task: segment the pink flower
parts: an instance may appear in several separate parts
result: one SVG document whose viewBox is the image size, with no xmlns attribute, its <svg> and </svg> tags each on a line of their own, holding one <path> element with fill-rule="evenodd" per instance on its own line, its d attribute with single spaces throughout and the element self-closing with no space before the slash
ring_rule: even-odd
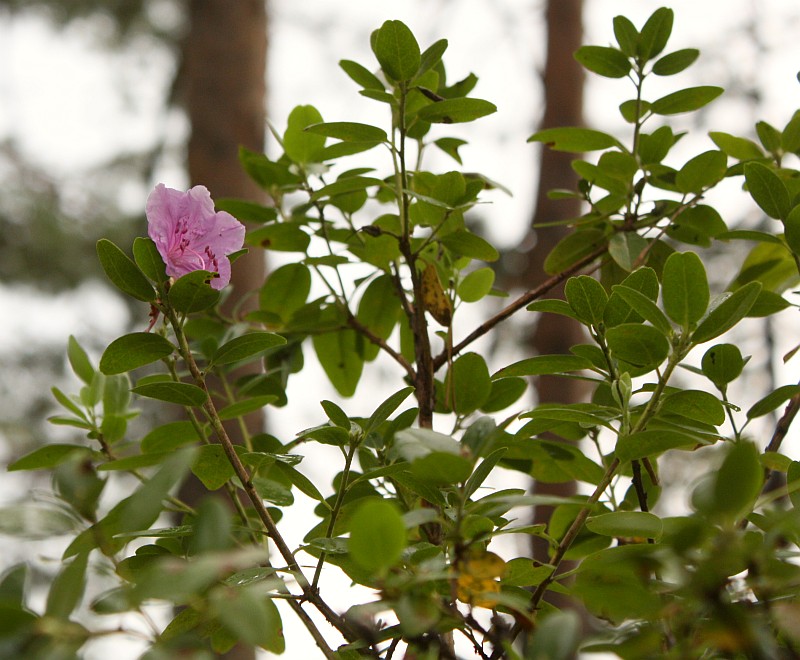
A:
<svg viewBox="0 0 800 660">
<path fill-rule="evenodd" d="M 216 212 L 209 191 L 203 186 L 195 186 L 185 193 L 158 184 L 148 198 L 146 208 L 148 231 L 166 265 L 166 274 L 176 278 L 196 270 L 207 270 L 218 274 L 210 283 L 214 289 L 220 290 L 230 282 L 231 265 L 227 255 L 242 248 L 246 228 L 227 212 Z"/>
</svg>

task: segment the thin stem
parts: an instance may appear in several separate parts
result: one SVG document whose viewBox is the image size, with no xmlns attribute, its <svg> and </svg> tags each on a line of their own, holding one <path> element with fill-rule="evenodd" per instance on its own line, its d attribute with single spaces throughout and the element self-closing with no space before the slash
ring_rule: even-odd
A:
<svg viewBox="0 0 800 660">
<path fill-rule="evenodd" d="M 359 637 L 342 618 L 334 612 L 312 587 L 278 529 L 263 501 L 255 489 L 250 476 L 240 459 L 229 436 L 221 421 L 211 396 L 206 386 L 204 375 L 200 370 L 189 347 L 188 342 L 174 310 L 169 307 L 166 311 L 178 341 L 180 353 L 187 365 L 196 385 L 205 391 L 207 396 L 203 406 L 215 433 L 244 490 L 254 507 L 258 516 L 276 547 L 286 563 L 289 570 L 294 576 L 306 599 L 310 601 L 337 630 L 349 641 L 354 641 Z"/>
<path fill-rule="evenodd" d="M 338 492 L 336 501 L 332 510 L 330 520 L 326 531 L 325 538 L 331 538 L 334 532 L 335 527 L 347 490 L 350 471 L 358 444 L 353 441 L 345 458 L 345 463 Z M 322 551 L 316 567 L 311 586 L 313 590 L 317 590 L 322 568 L 327 555 L 326 551 Z"/>
<path fill-rule="evenodd" d="M 411 364 L 407 361 L 405 357 L 394 349 L 383 339 L 376 335 L 359 321 L 348 309 L 347 312 L 347 319 L 348 325 L 365 337 L 369 341 L 377 346 L 395 360 L 406 372 L 409 377 L 413 382 L 416 377 L 416 374 Z"/>
</svg>

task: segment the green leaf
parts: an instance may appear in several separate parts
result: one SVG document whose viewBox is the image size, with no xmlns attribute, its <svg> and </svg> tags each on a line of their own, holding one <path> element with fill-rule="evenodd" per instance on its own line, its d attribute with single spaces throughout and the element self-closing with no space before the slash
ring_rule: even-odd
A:
<svg viewBox="0 0 800 660">
<path fill-rule="evenodd" d="M 201 445 L 190 470 L 202 483 L 205 488 L 211 491 L 217 490 L 235 476 L 235 472 L 224 451 L 223 447 L 219 444 Z"/>
<path fill-rule="evenodd" d="M 800 479 L 800 461 L 792 461 L 787 469 L 786 474 L 787 485 L 791 486 Z M 790 490 L 789 497 L 793 507 L 796 510 L 800 509 L 800 490 L 796 489 L 794 490 Z"/>
<path fill-rule="evenodd" d="M 45 611 L 45 615 L 66 620 L 78 605 L 83 596 L 86 583 L 86 572 L 89 552 L 84 552 L 77 555 L 68 563 L 62 569 L 52 582 L 48 593 Z"/>
<path fill-rule="evenodd" d="M 168 296 L 171 306 L 176 310 L 183 313 L 188 313 L 202 311 L 211 307 L 219 300 L 220 292 L 212 288 L 209 283 L 218 274 L 203 270 L 197 270 L 184 275 L 176 280 L 169 289 Z"/>
<path fill-rule="evenodd" d="M 621 284 L 626 287 L 640 292 L 653 302 L 658 298 L 659 285 L 658 278 L 654 270 L 648 267 L 641 267 L 628 275 Z M 644 318 L 635 313 L 629 304 L 613 289 L 604 313 L 604 320 L 607 327 L 611 327 L 626 322 L 639 322 Z"/>
<path fill-rule="evenodd" d="M 534 376 L 564 373 L 586 370 L 592 368 L 592 363 L 585 358 L 572 355 L 544 355 L 521 360 L 501 369 L 492 375 L 492 379 L 523 376 Z"/>
<path fill-rule="evenodd" d="M 495 278 L 495 273 L 491 268 L 485 267 L 473 271 L 467 274 L 459 283 L 457 290 L 458 294 L 462 301 L 470 303 L 479 301 L 491 291 Z"/>
<path fill-rule="evenodd" d="M 670 318 L 682 327 L 687 329 L 697 322 L 705 313 L 708 306 L 710 296 L 706 273 L 702 262 L 695 252 L 675 252 L 669 256 L 663 268 L 662 283 L 662 298 L 665 311 Z"/>
<path fill-rule="evenodd" d="M 632 124 L 636 123 L 650 111 L 650 103 L 639 99 L 631 99 L 620 104 L 619 109 L 621 115 L 625 121 Z"/>
<path fill-rule="evenodd" d="M 518 377 L 508 377 L 506 378 L 498 378 L 492 380 L 492 387 L 489 397 L 481 407 L 481 410 L 488 413 L 497 412 L 503 410 L 519 400 L 527 388 L 527 382 L 524 378 Z"/>
<path fill-rule="evenodd" d="M 682 447 L 687 448 L 698 444 L 697 438 L 680 432 L 665 430 L 647 430 L 619 438 L 615 451 L 616 458 L 624 462 L 639 459 L 661 453 L 670 449 Z"/>
<path fill-rule="evenodd" d="M 389 78 L 399 82 L 407 81 L 415 76 L 420 67 L 421 57 L 419 46 L 412 32 L 405 24 L 398 20 L 387 20 L 375 34 L 373 44 L 373 50 L 382 68 Z"/>
<path fill-rule="evenodd" d="M 398 562 L 407 543 L 405 526 L 400 511 L 394 503 L 381 499 L 369 498 L 357 507 L 350 520 L 350 536 L 348 544 L 348 551 L 353 560 L 361 567 L 372 573 L 384 573 L 391 567 Z"/>
<path fill-rule="evenodd" d="M 760 121 L 756 123 L 756 132 L 764 148 L 772 154 L 777 154 L 780 149 L 782 141 L 782 136 L 780 131 L 765 121 Z"/>
<path fill-rule="evenodd" d="M 305 130 L 308 126 L 322 123 L 323 119 L 318 110 L 310 105 L 299 105 L 292 110 L 287 120 L 287 128 L 283 137 L 283 146 L 287 156 L 293 161 L 301 164 L 316 163 L 321 161 L 321 154 L 325 144 L 325 135 L 318 135 Z"/>
<path fill-rule="evenodd" d="M 317 356 L 326 374 L 339 394 L 346 397 L 352 396 L 360 379 L 364 363 L 360 350 L 361 339 L 353 330 L 343 330 L 336 332 L 313 335 L 313 345 Z"/>
<path fill-rule="evenodd" d="M 538 131 L 529 138 L 528 142 L 534 141 L 543 142 L 555 150 L 580 153 L 584 152 L 607 149 L 612 147 L 623 148 L 620 142 L 611 135 L 592 129 L 573 127 L 557 127 Z"/>
<path fill-rule="evenodd" d="M 601 46 L 582 46 L 575 53 L 574 57 L 585 68 L 599 75 L 610 78 L 622 78 L 628 75 L 631 69 L 631 64 L 627 56 L 616 48 Z"/>
<path fill-rule="evenodd" d="M 602 285 L 595 279 L 586 275 L 570 278 L 565 285 L 565 297 L 580 321 L 586 325 L 599 326 L 603 320 L 603 313 L 609 297 Z"/>
<path fill-rule="evenodd" d="M 784 237 L 788 246 L 795 255 L 800 255 L 800 205 L 796 205 L 789 213 L 784 221 Z"/>
<path fill-rule="evenodd" d="M 759 459 L 759 451 L 753 442 L 740 441 L 731 445 L 722 464 L 714 474 L 713 479 L 714 485 L 709 506 L 703 508 L 704 513 L 724 518 L 732 521 L 737 520 L 749 513 L 761 491 L 764 477 L 764 471 Z"/>
<path fill-rule="evenodd" d="M 195 427 L 188 421 L 166 423 L 151 430 L 141 441 L 141 450 L 148 453 L 153 452 L 161 452 L 172 451 L 184 445 L 197 443 L 201 439 Z"/>
<path fill-rule="evenodd" d="M 460 164 L 463 164 L 461 157 L 458 152 L 461 147 L 468 143 L 464 140 L 450 137 L 443 137 L 445 138 L 440 138 L 434 141 L 434 144 Z"/>
<path fill-rule="evenodd" d="M 719 182 L 725 175 L 727 168 L 727 157 L 723 151 L 712 150 L 700 154 L 689 160 L 676 174 L 675 185 L 679 191 L 686 194 L 693 193 L 699 193 Z"/>
<path fill-rule="evenodd" d="M 800 111 L 796 111 L 782 132 L 781 139 L 781 144 L 782 150 L 786 153 L 796 153 L 800 148 Z"/>
<path fill-rule="evenodd" d="M 313 201 L 328 197 L 333 197 L 366 189 L 375 186 L 383 186 L 386 184 L 383 180 L 372 177 L 358 176 L 348 176 L 340 178 L 335 182 L 327 185 L 314 192 L 309 198 Z"/>
<path fill-rule="evenodd" d="M 670 344 L 664 333 L 654 327 L 633 323 L 624 323 L 608 329 L 606 335 L 608 346 L 615 357 L 637 367 L 655 368 L 663 362 L 669 354 Z"/>
<path fill-rule="evenodd" d="M 609 242 L 609 253 L 613 260 L 625 271 L 631 272 L 638 263 L 640 257 L 648 247 L 649 243 L 647 240 L 635 232 L 620 232 L 613 234 Z"/>
<path fill-rule="evenodd" d="M 564 271 L 605 244 L 607 240 L 605 233 L 598 229 L 585 229 L 587 230 L 576 231 L 564 237 L 548 255 L 545 260 L 544 267 L 546 273 L 553 275 Z"/>
<path fill-rule="evenodd" d="M 717 132 L 711 131 L 708 135 L 718 147 L 729 156 L 738 160 L 746 160 L 762 158 L 764 157 L 762 150 L 751 140 L 722 132 Z"/>
<path fill-rule="evenodd" d="M 168 356 L 175 350 L 173 344 L 163 337 L 159 335 L 141 332 L 125 335 L 113 341 L 105 350 L 100 360 L 99 369 L 105 375 L 121 374 Z"/>
<path fill-rule="evenodd" d="M 159 400 L 178 404 L 189 407 L 197 407 L 201 406 L 206 402 L 208 395 L 204 390 L 193 384 L 169 381 L 155 382 L 142 385 L 132 388 L 131 391 L 138 395 Z"/>
<path fill-rule="evenodd" d="M 472 496 L 491 473 L 507 451 L 505 446 L 495 450 L 485 458 L 476 468 L 465 484 L 463 497 L 467 499 Z"/>
<path fill-rule="evenodd" d="M 439 487 L 464 482 L 472 472 L 472 461 L 461 454 L 461 445 L 449 436 L 426 429 L 415 429 L 399 430 L 395 436 L 394 452 L 411 464 L 409 472 L 414 482 L 418 483 L 423 491 L 437 490 L 431 486 Z M 422 495 L 430 501 L 439 501 L 440 497 L 432 494 Z M 417 492 L 421 494 L 419 486 L 408 486 Z M 395 475 L 399 482 L 408 485 L 399 475 Z"/>
<path fill-rule="evenodd" d="M 342 59 L 338 64 L 352 80 L 366 89 L 371 89 L 381 91 L 385 90 L 383 83 L 371 72 L 362 65 L 354 61 Z"/>
<path fill-rule="evenodd" d="M 622 52 L 629 57 L 634 57 L 638 52 L 639 33 L 633 23 L 625 16 L 619 15 L 614 17 L 613 22 L 613 28 L 616 40 L 619 45 Z"/>
<path fill-rule="evenodd" d="M 497 107 L 491 102 L 476 98 L 453 98 L 435 102 L 421 108 L 416 115 L 421 119 L 428 122 L 449 124 L 470 122 L 493 113 L 497 111 Z"/>
<path fill-rule="evenodd" d="M 212 359 L 212 363 L 218 366 L 234 363 L 260 354 L 272 348 L 286 344 L 286 339 L 279 335 L 267 332 L 251 332 L 228 341 L 216 351 Z"/>
<path fill-rule="evenodd" d="M 260 409 L 276 401 L 278 397 L 274 395 L 263 395 L 241 400 L 226 406 L 217 412 L 221 420 L 225 420 L 238 418 Z"/>
<path fill-rule="evenodd" d="M 133 243 L 133 254 L 135 262 L 144 274 L 151 280 L 160 284 L 168 279 L 165 268 L 165 264 L 153 240 L 149 238 L 137 237 Z"/>
<path fill-rule="evenodd" d="M 311 287 L 311 275 L 308 267 L 300 263 L 291 263 L 282 266 L 271 272 L 259 292 L 259 305 L 261 310 L 277 314 L 284 323 L 288 322 L 292 315 L 305 304 Z"/>
<path fill-rule="evenodd" d="M 723 88 L 712 86 L 698 86 L 685 89 L 672 93 L 660 98 L 652 103 L 651 107 L 651 111 L 656 114 L 663 115 L 671 115 L 694 111 L 699 109 L 711 102 L 723 93 Z"/>
<path fill-rule="evenodd" d="M 747 416 L 748 420 L 763 416 L 771 412 L 790 399 L 800 393 L 800 385 L 785 385 L 778 388 L 767 395 L 754 404 L 747 412 Z"/>
<path fill-rule="evenodd" d="M 459 255 L 488 262 L 496 261 L 499 257 L 499 253 L 492 245 L 482 238 L 473 233 L 466 230 L 459 230 L 442 237 L 439 241 L 453 252 Z"/>
<path fill-rule="evenodd" d="M 291 163 L 287 160 L 280 162 L 272 161 L 263 154 L 249 150 L 244 147 L 239 147 L 239 159 L 245 171 L 255 182 L 265 190 L 286 186 L 295 188 L 301 184 L 301 178 L 290 170 Z"/>
<path fill-rule="evenodd" d="M 488 369 L 483 358 L 476 353 L 465 353 L 457 358 L 448 372 L 445 383 L 448 400 L 455 412 L 459 414 L 469 414 L 481 407 L 487 401 L 491 391 L 491 381 Z"/>
<path fill-rule="evenodd" d="M 589 517 L 586 522 L 587 529 L 596 534 L 621 538 L 646 538 L 659 539 L 662 533 L 662 523 L 659 517 L 649 512 L 633 511 L 618 511 Z"/>
<path fill-rule="evenodd" d="M 784 219 L 788 216 L 791 206 L 787 187 L 774 171 L 762 164 L 753 162 L 745 165 L 744 170 L 747 187 L 750 194 L 762 210 L 770 217 L 777 219 Z"/>
<path fill-rule="evenodd" d="M 95 371 L 93 366 L 87 354 L 79 344 L 74 336 L 70 335 L 68 342 L 67 355 L 73 372 L 86 384 L 91 384 L 93 380 Z"/>
<path fill-rule="evenodd" d="M 98 466 L 98 471 L 125 471 L 136 470 L 147 467 L 158 465 L 169 455 L 169 452 L 150 452 L 150 453 L 135 455 L 109 461 Z"/>
<path fill-rule="evenodd" d="M 307 132 L 321 135 L 349 142 L 374 142 L 378 143 L 387 141 L 388 137 L 384 130 L 374 126 L 361 123 L 351 122 L 328 122 L 326 123 L 314 124 L 307 126 L 304 130 Z"/>
<path fill-rule="evenodd" d="M 661 310 L 649 297 L 637 290 L 624 285 L 613 286 L 611 290 L 624 300 L 630 307 L 634 311 L 668 337 L 672 332 L 672 328 L 669 321 Z"/>
<path fill-rule="evenodd" d="M 262 589 L 257 586 L 239 588 L 218 586 L 209 595 L 209 604 L 212 613 L 230 632 L 237 641 L 241 639 L 243 643 L 262 648 L 272 653 L 281 654 L 285 649 L 285 640 L 279 611 L 271 598 L 265 596 Z"/>
<path fill-rule="evenodd" d="M 555 299 L 544 299 L 535 301 L 526 307 L 526 310 L 533 312 L 548 313 L 553 313 L 568 317 L 578 321 L 580 321 L 571 306 L 565 300 Z"/>
<path fill-rule="evenodd" d="M 36 449 L 20 458 L 8 465 L 7 471 L 26 470 L 32 470 L 51 469 L 70 459 L 74 454 L 78 453 L 90 455 L 92 453 L 89 448 L 81 445 L 59 444 L 51 444 Z"/>
<path fill-rule="evenodd" d="M 390 416 L 415 389 L 412 387 L 405 387 L 384 400 L 372 414 L 367 422 L 363 433 L 367 435 L 376 429 L 387 420 Z"/>
<path fill-rule="evenodd" d="M 640 33 L 640 37 L 638 47 L 638 54 L 642 61 L 646 61 L 662 52 L 671 34 L 674 18 L 674 13 L 671 9 L 662 7 L 656 10 L 647 20 Z"/>
<path fill-rule="evenodd" d="M 666 76 L 674 75 L 683 71 L 693 64 L 700 54 L 699 50 L 692 48 L 687 48 L 676 51 L 662 57 L 653 64 L 652 71 L 655 75 Z"/>
<path fill-rule="evenodd" d="M 698 205 L 686 209 L 679 214 L 667 228 L 667 234 L 670 238 L 687 243 L 704 247 L 710 247 L 712 243 L 711 238 L 720 236 L 727 232 L 727 227 L 718 212 L 712 207 L 705 205 Z"/>
<path fill-rule="evenodd" d="M 416 76 L 419 80 L 421 76 L 441 62 L 442 57 L 448 46 L 447 39 L 439 39 L 428 47 L 421 55 L 421 63 Z"/>
<path fill-rule="evenodd" d="M 348 416 L 338 405 L 331 401 L 323 400 L 320 403 L 328 418 L 333 424 L 349 432 L 351 428 L 351 422 Z"/>
<path fill-rule="evenodd" d="M 242 222 L 252 222 L 261 224 L 273 222 L 277 219 L 277 209 L 272 206 L 265 206 L 261 204 L 245 200 L 230 198 L 218 198 L 214 200 L 217 210 L 226 211 Z"/>
<path fill-rule="evenodd" d="M 112 242 L 106 239 L 100 239 L 96 246 L 98 256 L 104 271 L 109 279 L 118 289 L 136 299 L 146 302 L 154 302 L 156 298 L 156 293 L 151 283 L 137 265 L 118 247 Z"/>
<path fill-rule="evenodd" d="M 670 394 L 663 399 L 659 412 L 677 414 L 698 421 L 715 426 L 721 425 L 725 420 L 725 408 L 718 398 L 707 392 L 696 390 L 681 390 Z"/>
<path fill-rule="evenodd" d="M 384 340 L 388 339 L 397 323 L 401 310 L 400 303 L 392 279 L 389 275 L 381 275 L 371 281 L 365 290 L 359 303 L 356 317 L 358 321 L 372 332 L 377 337 Z M 366 340 L 363 347 L 364 360 L 370 361 L 376 358 L 380 350 L 378 346 Z"/>
<path fill-rule="evenodd" d="M 692 343 L 700 344 L 710 340 L 722 334 L 733 327 L 746 316 L 757 299 L 762 287 L 761 282 L 750 282 L 735 291 L 708 314 L 700 323 L 692 336 Z"/>
<path fill-rule="evenodd" d="M 29 539 L 46 539 L 71 533 L 77 533 L 79 524 L 75 517 L 62 509 L 51 505 L 40 504 L 29 501 L 23 501 L 12 505 L 0 507 L 0 534 Z"/>
<path fill-rule="evenodd" d="M 738 347 L 731 344 L 718 344 L 708 349 L 702 358 L 701 367 L 704 374 L 719 389 L 724 391 L 728 383 L 739 377 L 746 362 L 743 358 Z"/>
<path fill-rule="evenodd" d="M 310 242 L 310 236 L 302 230 L 299 224 L 294 222 L 285 222 L 283 223 L 276 223 L 262 227 L 247 234 L 246 240 L 247 244 L 269 250 L 287 252 L 305 252 Z"/>
</svg>

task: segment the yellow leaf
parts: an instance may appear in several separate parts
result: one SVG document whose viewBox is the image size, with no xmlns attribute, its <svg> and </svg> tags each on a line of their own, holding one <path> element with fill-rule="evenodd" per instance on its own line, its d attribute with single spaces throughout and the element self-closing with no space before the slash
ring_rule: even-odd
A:
<svg viewBox="0 0 800 660">
<path fill-rule="evenodd" d="M 443 326 L 449 327 L 452 319 L 452 309 L 450 301 L 444 291 L 434 264 L 428 264 L 422 274 L 421 284 L 422 302 L 423 308 L 430 313 L 437 322 Z"/>
</svg>

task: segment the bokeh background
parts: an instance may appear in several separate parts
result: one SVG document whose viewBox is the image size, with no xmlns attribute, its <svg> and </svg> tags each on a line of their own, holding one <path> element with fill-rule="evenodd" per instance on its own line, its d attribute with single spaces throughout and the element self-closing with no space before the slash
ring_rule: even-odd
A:
<svg viewBox="0 0 800 660">
<path fill-rule="evenodd" d="M 94 357 L 117 335 L 147 324 L 147 310 L 125 302 L 105 283 L 94 255 L 94 242 L 105 236 L 124 246 L 145 232 L 144 203 L 155 182 L 182 189 L 194 182 L 186 161 L 192 125 L 190 78 L 192 17 L 209 2 L 197 0 L 0 0 L 0 310 L 0 462 L 6 463 L 44 443 L 77 436 L 45 423 L 54 410 L 49 386 L 74 387 L 65 358 L 66 338 L 72 333 Z M 546 97 L 543 82 L 549 40 L 561 40 L 546 0 L 269 0 L 266 11 L 265 94 L 259 94 L 269 123 L 282 132 L 288 112 L 297 104 L 314 104 L 328 121 L 347 120 L 386 124 L 382 106 L 358 96 L 356 88 L 335 63 L 345 57 L 375 67 L 369 45 L 369 33 L 389 17 L 406 21 L 424 48 L 438 38 L 450 40 L 445 61 L 453 81 L 473 72 L 480 78 L 474 94 L 498 105 L 497 114 L 451 132 L 470 143 L 461 150 L 465 170 L 480 171 L 509 189 L 513 195 L 493 191 L 475 219 L 505 254 L 500 267 L 516 287 L 537 235 L 531 233 L 541 172 L 540 147 L 525 142 L 543 120 Z M 800 105 L 800 6 L 785 0 L 674 1 L 675 28 L 668 50 L 695 46 L 703 51 L 697 64 L 676 79 L 657 80 L 649 90 L 653 96 L 696 83 L 725 86 L 726 96 L 698 115 L 674 120 L 693 135 L 675 150 L 674 160 L 712 147 L 708 129 L 750 136 L 760 118 L 782 127 Z M 795 311 L 786 311 L 776 321 L 748 323 L 746 333 L 733 338 L 760 368 L 735 394 L 744 408 L 753 392 L 797 380 L 791 363 L 785 368 L 780 356 L 797 342 Z M 320 421 L 317 400 L 333 397 L 309 351 L 306 370 L 292 382 L 288 406 L 268 413 L 270 431 L 285 438 Z M 589 77 L 583 82 L 565 67 L 560 78 L 582 89 L 585 124 L 622 135 L 628 130 L 615 109 L 630 93 L 627 82 Z M 639 26 L 662 3 L 654 0 L 568 0 L 582 11 L 583 43 L 612 44 L 612 17 L 623 13 Z M 36 559 L 42 581 L 56 570 L 59 544 L 0 537 L 0 570 L 23 558 Z M 739 184 L 724 185 L 712 200 L 730 227 L 755 227 L 765 222 L 752 204 L 743 204 Z M 0 474 L 0 504 L 47 495 L 47 477 L 35 474 Z M 360 415 L 395 387 L 388 371 L 385 382 L 363 384 L 350 407 Z M 527 319 L 510 325 L 501 336 L 504 345 L 484 347 L 507 357 L 526 348 Z M 723 290 L 737 266 L 704 253 L 713 285 Z M 309 456 L 302 465 L 310 476 L 326 484 L 326 455 Z M 287 627 L 288 657 L 304 657 L 299 640 Z M 784 446 L 791 458 L 800 459 L 800 446 L 793 434 Z M 265 122 L 261 128 L 267 153 L 278 154 Z M 98 643 L 86 657 L 107 657 L 108 647 Z M 237 34 L 229 34 L 229 49 L 247 47 Z M 572 117 L 575 108 L 550 106 L 557 116 Z"/>
</svg>

